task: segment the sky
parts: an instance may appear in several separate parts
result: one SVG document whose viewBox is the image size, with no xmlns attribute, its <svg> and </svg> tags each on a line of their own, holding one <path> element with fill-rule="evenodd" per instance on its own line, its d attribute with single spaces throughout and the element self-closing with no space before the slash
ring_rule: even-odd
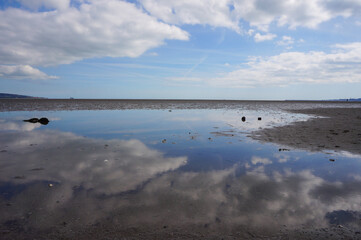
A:
<svg viewBox="0 0 361 240">
<path fill-rule="evenodd" d="M 132 99 L 229 99 L 252 100 L 306 100 L 352 98 L 361 98 L 361 0 L 190 0 L 0 0 L 0 92 L 52 98 L 109 98 Z"/>
</svg>

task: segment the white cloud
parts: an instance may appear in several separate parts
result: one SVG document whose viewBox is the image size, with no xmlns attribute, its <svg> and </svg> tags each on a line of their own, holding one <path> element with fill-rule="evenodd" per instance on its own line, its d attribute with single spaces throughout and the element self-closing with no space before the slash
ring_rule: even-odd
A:
<svg viewBox="0 0 361 240">
<path fill-rule="evenodd" d="M 54 79 L 58 77 L 54 76 L 50 76 L 39 70 L 28 65 L 0 65 L 0 78 L 13 79 L 22 79 L 41 80 Z"/>
<path fill-rule="evenodd" d="M 190 0 L 175 1 L 163 0 L 139 0 L 147 11 L 154 16 L 168 23 L 179 24 L 207 24 L 216 27 L 224 27 L 232 29 L 238 32 L 240 31 L 238 24 L 239 20 L 232 13 L 230 6 L 232 1 L 228 0 L 196 0 L 198 1 Z"/>
<path fill-rule="evenodd" d="M 104 140 L 87 138 L 70 133 L 49 130 L 39 131 L 32 131 L 26 127 L 34 124 L 27 124 L 23 126 L 17 123 L 13 123 L 4 121 L 0 121 L 0 129 L 22 130 L 18 132 L 3 132 L 0 137 L 1 142 L 8 144 L 7 150 L 12 153 L 7 156 L 7 161 L 0 162 L 0 165 L 4 172 L 0 177 L 0 181 L 13 181 L 13 174 L 27 175 L 26 182 L 49 180 L 59 182 L 69 181 L 71 186 L 82 184 L 86 188 L 101 194 L 113 194 L 136 189 L 138 186 L 161 173 L 174 170 L 186 164 L 188 159 L 184 156 L 176 157 L 166 157 L 164 153 L 154 149 L 150 148 L 138 140 Z M 27 173 L 35 166 L 43 166 L 48 170 L 31 176 Z M 52 155 L 51 161 L 43 161 Z M 26 160 L 25 162 L 23 156 L 26 155 Z M 34 145 L 29 148 L 30 143 Z"/>
<path fill-rule="evenodd" d="M 293 29 L 300 26 L 310 28 L 316 28 L 321 23 L 340 16 L 347 17 L 360 14 L 361 1 L 357 0 L 342 1 L 332 0 L 297 1 L 291 0 L 280 1 L 276 0 L 234 0 L 235 11 L 238 17 L 249 22 L 252 25 L 263 31 L 267 31 L 269 26 L 272 22 L 276 22 L 280 26 L 287 26 Z"/>
<path fill-rule="evenodd" d="M 33 10 L 36 10 L 42 7 L 46 8 L 47 9 L 58 9 L 62 10 L 68 8 L 70 4 L 70 0 L 18 0 L 22 5 L 29 8 Z"/>
<path fill-rule="evenodd" d="M 0 130 L 5 131 L 10 131 L 8 130 L 17 131 L 32 131 L 35 129 L 40 127 L 42 125 L 39 123 L 28 123 L 20 121 L 16 122 L 12 121 L 8 121 L 4 119 L 0 119 Z"/>
<path fill-rule="evenodd" d="M 265 165 L 272 164 L 272 161 L 267 158 L 263 158 L 254 156 L 255 157 L 252 157 L 251 161 L 253 165 L 261 164 Z"/>
<path fill-rule="evenodd" d="M 361 10 L 361 1 L 357 0 L 348 0 L 344 1 L 332 0 L 322 0 L 304 1 L 286 0 L 282 1 L 276 0 L 223 0 L 219 1 L 199 0 L 198 1 L 186 0 L 171 1 L 165 0 L 138 0 L 150 14 L 168 23 L 181 24 L 206 24 L 217 27 L 225 27 L 240 31 L 239 25 L 241 18 L 260 30 L 267 32 L 270 24 L 275 23 L 280 26 L 287 26 L 292 29 L 299 27 L 316 28 L 320 23 L 328 21 L 339 16 L 348 17 L 355 15 L 360 16 Z"/>
<path fill-rule="evenodd" d="M 257 42 L 259 42 L 271 40 L 275 38 L 276 36 L 277 38 L 277 35 L 269 33 L 262 35 L 260 33 L 256 33 L 254 37 L 254 40 Z"/>
<path fill-rule="evenodd" d="M 288 36 L 284 36 L 283 35 L 282 40 L 278 41 L 277 44 L 281 46 L 288 46 L 293 44 L 294 43 L 294 39 L 292 37 Z"/>
<path fill-rule="evenodd" d="M 224 75 L 220 77 L 207 80 L 209 84 L 225 87 L 251 87 L 259 85 L 270 85 L 283 86 L 298 83 L 352 83 L 361 81 L 361 42 L 346 44 L 339 44 L 334 46 L 334 52 L 330 53 L 326 53 L 321 51 L 303 52 L 288 52 L 269 57 L 256 57 L 252 59 L 242 68 Z"/>
<path fill-rule="evenodd" d="M 44 66 L 70 63 L 87 58 L 102 57 L 137 57 L 149 49 L 162 45 L 166 39 L 188 40 L 188 33 L 175 26 L 160 22 L 155 18 L 145 13 L 134 4 L 122 1 L 112 0 L 96 0 L 81 4 L 78 8 L 69 7 L 60 11 L 32 12 L 20 9 L 8 8 L 0 12 L 0 64 L 39 65 Z"/>
</svg>

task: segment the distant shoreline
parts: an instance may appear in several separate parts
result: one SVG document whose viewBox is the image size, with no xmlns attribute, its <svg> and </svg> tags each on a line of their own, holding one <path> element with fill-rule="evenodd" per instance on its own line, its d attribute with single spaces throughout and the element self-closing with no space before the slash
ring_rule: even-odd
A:
<svg viewBox="0 0 361 240">
<path fill-rule="evenodd" d="M 352 107 L 361 107 L 361 102 L 322 101 L 277 101 L 255 100 L 190 100 L 168 99 L 40 99 L 30 98 L 22 99 L 0 99 L 0 112 L 13 111 L 50 111 L 95 110 L 124 110 L 147 109 L 153 109 L 157 110 L 168 109 L 237 109 L 241 110 L 245 107 L 257 111 L 260 107 L 265 108 L 278 108 L 284 110 L 289 110 L 293 108 L 299 109 L 321 107 L 328 104 L 334 107 Z"/>
<path fill-rule="evenodd" d="M 37 97 L 25 96 L 23 97 L 0 97 L 0 101 L 3 100 L 35 100 L 56 101 L 60 101 L 58 100 L 65 101 L 172 101 L 176 102 L 185 101 L 197 101 L 206 102 L 204 101 L 213 102 L 211 101 L 218 102 L 234 102 L 232 101 L 239 102 L 311 102 L 324 103 L 322 102 L 331 103 L 337 103 L 341 102 L 348 103 L 360 103 L 361 100 L 342 100 L 344 99 L 336 100 L 265 100 L 261 99 L 253 100 L 231 99 L 143 99 L 139 98 L 139 99 L 116 98 L 49 98 Z M 21 96 L 23 95 L 18 95 Z"/>
</svg>

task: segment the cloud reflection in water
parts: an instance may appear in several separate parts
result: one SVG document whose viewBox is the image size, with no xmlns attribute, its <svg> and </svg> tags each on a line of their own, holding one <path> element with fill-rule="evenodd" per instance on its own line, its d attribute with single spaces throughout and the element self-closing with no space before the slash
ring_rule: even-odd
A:
<svg viewBox="0 0 361 240">
<path fill-rule="evenodd" d="M 280 168 L 270 174 L 264 170 L 274 163 L 266 158 L 255 156 L 248 160 L 253 164 L 245 168 L 239 162 L 229 169 L 195 172 L 191 171 L 185 172 L 179 168 L 188 162 L 187 156 L 175 157 L 168 156 L 158 150 L 152 149 L 138 140 L 107 140 L 95 139 L 79 136 L 72 133 L 49 130 L 26 131 L 21 127 L 19 131 L 5 131 L 0 136 L 0 142 L 8 148 L 0 154 L 1 184 L 15 188 L 22 186 L 21 190 L 1 199 L 2 206 L 6 206 L 6 202 L 11 202 L 11 206 L 5 207 L 0 219 L 2 223 L 16 219 L 28 219 L 24 224 L 39 229 L 55 227 L 62 221 L 81 226 L 104 221 L 110 221 L 124 227 L 131 226 L 173 224 L 179 226 L 183 225 L 200 224 L 212 227 L 219 225 L 234 227 L 242 225 L 254 227 L 260 226 L 275 230 L 284 225 L 291 227 L 309 226 L 318 227 L 326 226 L 331 220 L 325 216 L 333 216 L 339 212 L 348 211 L 359 212 L 361 199 L 360 177 L 354 176 L 343 182 L 330 182 L 316 175 L 311 170 L 293 171 Z M 287 156 L 279 155 L 279 161 L 284 162 Z M 47 187 L 49 182 L 55 185 L 51 188 Z M 360 223 L 352 222 L 356 227 L 360 227 Z"/>
</svg>

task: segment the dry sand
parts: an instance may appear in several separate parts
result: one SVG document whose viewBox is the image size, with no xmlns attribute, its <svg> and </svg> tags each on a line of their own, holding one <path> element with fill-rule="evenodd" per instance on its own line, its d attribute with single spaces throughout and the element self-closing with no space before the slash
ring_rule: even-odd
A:
<svg viewBox="0 0 361 240">
<path fill-rule="evenodd" d="M 339 151 L 347 151 L 356 154 L 361 154 L 361 108 L 317 108 L 315 109 L 307 109 L 289 110 L 290 112 L 314 115 L 315 116 L 307 121 L 295 122 L 289 125 L 265 129 L 253 132 L 252 138 L 258 140 L 265 142 L 271 142 L 291 147 L 292 148 L 302 149 L 314 151 L 332 150 Z"/>
</svg>

